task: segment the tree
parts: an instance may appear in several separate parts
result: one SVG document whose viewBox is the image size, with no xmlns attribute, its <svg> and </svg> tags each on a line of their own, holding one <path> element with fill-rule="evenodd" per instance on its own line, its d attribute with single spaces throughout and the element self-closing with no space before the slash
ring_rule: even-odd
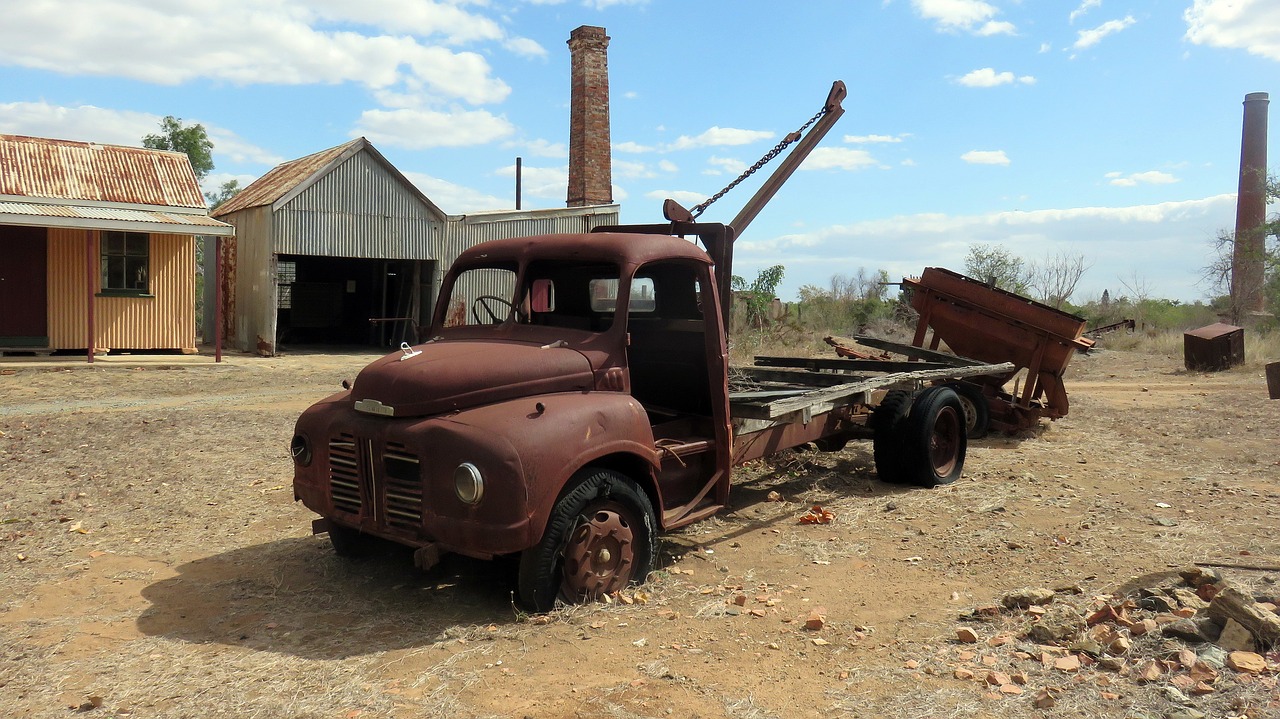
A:
<svg viewBox="0 0 1280 719">
<path fill-rule="evenodd" d="M 1234 229 L 1220 229 L 1211 241 L 1212 248 L 1209 263 L 1203 268 L 1201 283 L 1208 285 L 1211 293 L 1231 297 L 1230 307 L 1231 323 L 1238 324 L 1242 321 L 1241 308 L 1249 305 L 1248 298 L 1235 297 L 1235 289 L 1232 284 L 1233 259 L 1235 252 L 1236 238 Z M 1280 213 L 1273 213 L 1267 217 L 1261 229 L 1264 236 L 1263 254 L 1264 278 L 1260 289 L 1265 299 L 1265 306 L 1273 313 L 1280 309 Z M 1266 179 L 1265 194 L 1268 206 L 1280 203 L 1280 178 L 1273 174 Z"/>
<path fill-rule="evenodd" d="M 244 188 L 239 185 L 238 180 L 233 179 L 227 181 L 220 185 L 217 191 L 213 192 L 206 192 L 205 197 L 208 203 L 210 211 L 214 210 L 233 197 Z"/>
<path fill-rule="evenodd" d="M 1061 309 L 1074 292 L 1076 286 L 1083 275 L 1092 265 L 1082 254 L 1063 252 L 1050 255 L 1042 262 L 1033 263 L 1029 271 L 1028 285 L 1035 293 L 1040 301 L 1057 309 Z"/>
<path fill-rule="evenodd" d="M 201 124 L 183 125 L 181 118 L 166 116 L 160 123 L 161 134 L 149 134 L 143 137 L 142 142 L 145 148 L 182 152 L 187 155 L 197 178 L 202 181 L 214 167 L 212 156 L 213 143 L 209 139 L 205 129 Z"/>
<path fill-rule="evenodd" d="M 747 314 L 746 320 L 752 327 L 761 328 L 768 322 L 768 310 L 776 294 L 777 287 L 781 282 L 785 269 L 781 264 L 761 269 L 754 281 L 748 284 L 745 279 L 735 274 L 731 279 L 732 290 L 739 293 Z"/>
<path fill-rule="evenodd" d="M 974 244 L 969 247 L 965 262 L 965 273 L 973 278 L 995 287 L 1019 294 L 1026 294 L 1031 280 L 1030 270 L 1023 259 L 1000 245 Z"/>
</svg>

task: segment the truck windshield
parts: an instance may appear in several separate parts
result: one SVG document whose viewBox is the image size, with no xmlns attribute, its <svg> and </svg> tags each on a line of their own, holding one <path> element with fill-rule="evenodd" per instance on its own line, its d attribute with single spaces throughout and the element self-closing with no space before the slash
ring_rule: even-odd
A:
<svg viewBox="0 0 1280 719">
<path fill-rule="evenodd" d="M 521 285 L 517 287 L 518 269 L 512 266 L 493 266 L 467 269 L 458 276 L 450 294 L 445 328 L 510 323 L 517 325 L 552 327 L 596 333 L 607 331 L 613 324 L 618 307 L 618 296 L 621 283 L 619 268 L 613 264 L 556 259 L 532 261 L 525 269 Z M 639 278 L 631 283 L 628 310 L 633 313 L 652 313 L 655 307 L 655 288 L 652 279 Z"/>
</svg>

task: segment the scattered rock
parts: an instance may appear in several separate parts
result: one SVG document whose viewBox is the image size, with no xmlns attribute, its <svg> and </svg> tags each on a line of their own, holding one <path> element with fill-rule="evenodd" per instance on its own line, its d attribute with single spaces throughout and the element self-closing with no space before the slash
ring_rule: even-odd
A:
<svg viewBox="0 0 1280 719">
<path fill-rule="evenodd" d="M 1237 671 L 1252 674 L 1258 674 L 1266 670 L 1267 665 L 1265 659 L 1257 653 L 1244 651 L 1235 651 L 1228 654 L 1225 662 L 1226 666 Z"/>
<path fill-rule="evenodd" d="M 953 675 L 956 679 L 963 680 L 971 680 L 975 677 L 974 672 L 966 668 L 960 668 L 954 669 Z"/>
<path fill-rule="evenodd" d="M 1056 697 L 1052 691 L 1048 688 L 1042 688 L 1035 693 L 1033 700 L 1033 706 L 1038 709 L 1045 709 L 1054 707 L 1056 704 Z"/>
<path fill-rule="evenodd" d="M 1027 587 L 1015 590 L 1004 595 L 1001 600 L 1001 604 L 1008 609 L 1023 609 L 1035 605 L 1043 605 L 1052 602 L 1056 594 L 1052 589 Z"/>
<path fill-rule="evenodd" d="M 1225 667 L 1227 656 L 1227 652 L 1218 646 L 1210 644 L 1199 649 L 1197 653 L 1202 662 L 1215 669 L 1221 669 Z"/>
<path fill-rule="evenodd" d="M 1045 643 L 1061 642 L 1072 639 L 1086 629 L 1086 623 L 1084 617 L 1073 608 L 1067 605 L 1057 605 L 1047 610 L 1038 623 L 1031 627 L 1029 635 L 1032 639 Z"/>
<path fill-rule="evenodd" d="M 1193 708 L 1185 708 L 1164 714 L 1165 719 L 1205 719 L 1206 715 L 1202 712 Z"/>
<path fill-rule="evenodd" d="M 1252 634 L 1243 626 L 1233 619 L 1228 619 L 1214 643 L 1225 651 L 1230 652 L 1240 651 L 1251 652 L 1256 649 Z"/>
<path fill-rule="evenodd" d="M 1129 638 L 1122 636 L 1117 638 L 1108 645 L 1108 651 L 1114 655 L 1122 655 L 1127 653 L 1131 647 L 1132 642 Z"/>
<path fill-rule="evenodd" d="M 1221 590 L 1210 603 L 1207 610 L 1209 616 L 1224 622 L 1228 619 L 1233 619 L 1250 631 L 1257 642 L 1268 646 L 1280 643 L 1280 617 L 1259 607 L 1250 596 L 1229 585 L 1221 585 Z"/>
<path fill-rule="evenodd" d="M 987 684 L 995 686 L 1002 686 L 1011 683 L 1011 679 L 1007 674 L 996 671 L 992 671 L 987 673 L 985 680 Z"/>
<path fill-rule="evenodd" d="M 1156 630 L 1158 626 L 1157 622 L 1153 619 L 1147 618 L 1135 623 L 1130 626 L 1130 631 L 1133 636 L 1141 636 Z"/>
<path fill-rule="evenodd" d="M 1196 619 L 1180 618 L 1173 622 L 1161 627 L 1161 635 L 1195 643 L 1206 643 L 1216 639 L 1218 633 L 1213 624 L 1205 619 Z"/>
<path fill-rule="evenodd" d="M 956 630 L 956 635 L 958 640 L 963 643 L 976 643 L 978 640 L 978 635 L 974 630 L 966 627 L 963 627 Z"/>
<path fill-rule="evenodd" d="M 805 629 L 814 631 L 822 629 L 825 625 L 825 609 L 820 607 L 811 611 L 806 619 L 804 626 Z"/>
<path fill-rule="evenodd" d="M 1159 680 L 1164 673 L 1164 667 L 1159 661 L 1153 660 L 1147 660 L 1138 666 L 1134 673 L 1134 677 L 1140 682 L 1153 682 Z"/>
<path fill-rule="evenodd" d="M 1066 672 L 1077 672 L 1081 667 L 1081 661 L 1079 657 L 1074 655 L 1059 658 L 1054 661 L 1055 669 Z"/>
<path fill-rule="evenodd" d="M 1174 587 L 1166 590 L 1169 596 L 1176 600 L 1183 607 L 1198 610 L 1202 609 L 1208 606 L 1208 602 L 1199 597 L 1192 589 L 1181 587 Z"/>
</svg>

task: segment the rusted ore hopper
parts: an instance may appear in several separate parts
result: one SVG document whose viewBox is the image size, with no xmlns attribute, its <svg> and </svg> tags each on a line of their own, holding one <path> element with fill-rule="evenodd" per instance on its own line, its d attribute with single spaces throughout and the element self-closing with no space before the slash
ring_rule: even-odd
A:
<svg viewBox="0 0 1280 719">
<path fill-rule="evenodd" d="M 903 286 L 912 292 L 911 304 L 920 315 L 912 345 L 936 350 L 942 342 L 958 356 L 990 363 L 1011 362 L 1016 369 L 1008 374 L 973 378 L 988 401 L 991 428 L 1009 432 L 1036 426 L 1040 417 L 1059 418 L 1068 414 L 1069 403 L 1062 377 L 1074 352 L 1089 350 L 1095 342 L 1083 336 L 1086 320 L 1008 291 L 994 288 L 971 278 L 942 268 L 926 268 L 920 278 L 904 279 Z M 1028 371 L 1020 389 L 1016 383 L 1010 395 L 1003 386 L 1023 369 Z"/>
</svg>

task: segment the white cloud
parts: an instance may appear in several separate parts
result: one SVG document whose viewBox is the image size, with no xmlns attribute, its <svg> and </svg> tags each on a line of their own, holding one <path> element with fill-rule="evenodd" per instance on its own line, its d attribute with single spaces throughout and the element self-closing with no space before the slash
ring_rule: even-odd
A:
<svg viewBox="0 0 1280 719">
<path fill-rule="evenodd" d="M 707 199 L 709 195 L 692 191 L 678 190 L 655 190 L 643 194 L 646 198 L 660 202 L 666 199 L 672 199 L 686 208 L 691 208 Z"/>
<path fill-rule="evenodd" d="M 442 210 L 448 214 L 460 214 L 490 210 L 509 209 L 514 207 L 514 187 L 511 199 L 503 199 L 419 172 L 404 171 L 405 177 Z"/>
<path fill-rule="evenodd" d="M 999 165 L 1006 166 L 1010 164 L 1010 161 L 1003 150 L 991 151 L 979 151 L 975 150 L 964 153 L 960 158 L 967 163 L 974 164 Z"/>
<path fill-rule="evenodd" d="M 1028 85 L 1035 84 L 1036 80 L 1033 76 L 1016 76 L 1010 71 L 998 72 L 989 67 L 971 71 L 957 80 L 958 84 L 970 87 L 994 87 L 1007 84 L 1018 83 Z"/>
<path fill-rule="evenodd" d="M 157 133 L 162 117 L 149 113 L 101 108 L 92 105 L 58 106 L 41 101 L 31 102 L 0 103 L 0 132 L 33 136 L 140 147 L 143 135 Z M 238 163 L 255 163 L 272 166 L 284 161 L 283 157 L 246 141 L 234 132 L 201 121 L 197 118 L 182 118 L 185 124 L 202 124 L 214 145 L 213 152 L 215 164 L 228 160 Z"/>
<path fill-rule="evenodd" d="M 705 174 L 718 175 L 727 173 L 737 175 L 744 171 L 749 166 L 746 162 L 733 158 L 728 158 L 713 156 L 706 161 L 711 167 L 703 173 Z"/>
<path fill-rule="evenodd" d="M 644 163 L 627 161 L 614 158 L 611 162 L 612 169 L 615 176 L 631 179 L 649 179 L 657 177 L 657 173 Z"/>
<path fill-rule="evenodd" d="M 1042 54 L 1047 53 L 1052 49 L 1051 43 L 1046 42 L 1042 42 L 1039 48 L 1038 53 Z"/>
<path fill-rule="evenodd" d="M 659 161 L 658 166 L 661 171 L 671 173 L 679 172 L 679 167 L 673 162 L 664 159 L 664 160 Z"/>
<path fill-rule="evenodd" d="M 1225 194 L 1201 199 L 1125 207 L 1091 207 L 999 212 L 981 215 L 958 216 L 934 213 L 890 217 L 735 243 L 735 269 L 745 276 L 759 268 L 781 263 L 788 267 L 781 296 L 787 296 L 803 284 L 824 285 L 836 267 L 884 268 L 895 278 L 919 273 L 925 266 L 940 266 L 962 271 L 967 247 L 979 243 L 1003 245 L 1019 256 L 1034 260 L 1056 251 L 1084 252 L 1095 264 L 1082 281 L 1080 292 L 1098 294 L 1109 285 L 1114 296 L 1117 276 L 1126 277 L 1137 270 L 1162 296 L 1190 301 L 1203 293 L 1197 285 L 1210 239 L 1218 229 L 1234 221 L 1235 194 Z"/>
<path fill-rule="evenodd" d="M 1274 60 L 1280 61 L 1280 6 L 1270 0 L 1196 0 L 1193 6 L 1185 11 L 1184 16 L 1188 26 L 1185 38 L 1193 43 L 1213 47 L 1244 49 L 1249 53 Z"/>
<path fill-rule="evenodd" d="M 384 144 L 409 149 L 422 149 L 436 147 L 452 147 L 482 144 L 513 134 L 514 128 L 506 119 L 482 110 L 445 112 L 423 109 L 398 109 L 394 110 L 365 110 L 351 133 L 353 137 L 363 135 L 376 144 Z"/>
<path fill-rule="evenodd" d="M 870 135 L 847 135 L 843 136 L 843 142 L 850 144 L 892 143 L 901 143 L 905 137 L 910 135 L 881 135 L 874 134 Z"/>
<path fill-rule="evenodd" d="M 972 71 L 958 79 L 959 84 L 970 87 L 991 87 L 1014 82 L 1015 78 L 1014 73 L 1006 71 L 998 73 L 992 68 L 987 67 Z"/>
<path fill-rule="evenodd" d="M 1073 44 L 1073 48 L 1078 50 L 1087 48 L 1097 44 L 1104 38 L 1112 34 L 1122 31 L 1137 22 L 1132 16 L 1127 16 L 1123 19 L 1108 21 L 1093 29 L 1079 31 L 1077 41 Z"/>
<path fill-rule="evenodd" d="M 651 146 L 643 145 L 630 141 L 620 143 L 616 143 L 612 145 L 613 152 L 622 152 L 639 154 L 653 152 L 658 148 Z"/>
<path fill-rule="evenodd" d="M 540 44 L 533 40 L 526 38 L 509 38 L 502 43 L 504 47 L 515 54 L 527 57 L 548 57 L 548 51 Z"/>
<path fill-rule="evenodd" d="M 562 159 L 567 157 L 567 147 L 562 143 L 553 143 L 543 139 L 536 139 L 531 141 L 513 142 L 504 143 L 504 147 L 522 149 L 531 155 L 539 157 L 558 158 Z"/>
<path fill-rule="evenodd" d="M 522 192 L 524 196 L 555 199 L 563 203 L 567 195 L 568 183 L 568 165 L 553 168 L 525 166 L 522 169 Z M 515 171 L 513 163 L 496 171 L 497 176 L 508 177 L 514 180 Z"/>
<path fill-rule="evenodd" d="M 725 146 L 739 146 L 773 138 L 775 133 L 768 131 L 749 130 L 733 128 L 723 128 L 714 126 L 696 136 L 682 135 L 663 149 L 667 151 L 684 150 L 704 147 Z"/>
<path fill-rule="evenodd" d="M 1074 23 L 1077 18 L 1084 15 L 1091 9 L 1101 6 L 1101 0 L 1083 0 L 1079 7 L 1072 11 L 1069 16 L 1069 23 Z"/>
<path fill-rule="evenodd" d="M 377 90 L 416 81 L 439 96 L 477 103 L 501 102 L 510 92 L 508 85 L 492 76 L 488 61 L 479 53 L 455 51 L 428 37 L 441 37 L 445 43 L 501 41 L 503 31 L 491 20 L 464 11 L 455 3 L 407 0 L 372 3 L 355 0 L 276 0 L 270 4 L 253 0 L 224 0 L 220 2 L 142 3 L 125 0 L 61 0 L 55 12 L 46 3 L 20 3 L 7 7 L 0 28 L 0 63 L 75 75 L 118 77 L 159 84 L 178 84 L 202 78 L 241 84 L 328 84 L 352 82 Z M 513 41 L 520 52 L 531 51 L 527 42 Z M 369 35 L 356 31 L 373 28 Z"/>
<path fill-rule="evenodd" d="M 815 149 L 799 168 L 803 170 L 841 169 L 846 170 L 857 170 L 879 165 L 866 150 L 838 147 L 820 147 Z"/>
<path fill-rule="evenodd" d="M 992 21 L 986 23 L 974 33 L 984 37 L 998 35 L 1017 35 L 1016 26 L 1011 23 L 1004 21 Z"/>
<path fill-rule="evenodd" d="M 1006 34 L 1016 34 L 1016 27 L 1010 23 L 992 20 L 1000 12 L 996 7 L 980 0 L 912 0 L 912 6 L 922 18 L 935 22 L 940 30 L 947 31 L 965 30 L 981 35 Z"/>
<path fill-rule="evenodd" d="M 1175 183 L 1179 181 L 1177 177 L 1169 173 L 1161 171 L 1148 171 L 1126 175 L 1118 172 L 1107 173 L 1105 177 L 1109 178 L 1109 184 L 1124 187 L 1132 187 L 1141 184 L 1153 184 L 1158 185 Z"/>
</svg>

